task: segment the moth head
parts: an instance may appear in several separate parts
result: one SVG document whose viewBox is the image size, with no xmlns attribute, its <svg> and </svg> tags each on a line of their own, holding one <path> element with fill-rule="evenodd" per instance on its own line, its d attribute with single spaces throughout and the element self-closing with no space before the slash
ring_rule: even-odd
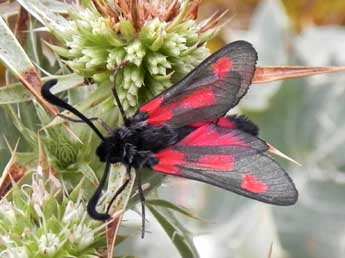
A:
<svg viewBox="0 0 345 258">
<path fill-rule="evenodd" d="M 124 145 L 123 140 L 119 138 L 113 135 L 114 136 L 106 137 L 100 144 L 97 148 L 96 153 L 102 163 L 108 160 L 111 163 L 115 163 L 123 161 L 124 157 Z"/>
</svg>

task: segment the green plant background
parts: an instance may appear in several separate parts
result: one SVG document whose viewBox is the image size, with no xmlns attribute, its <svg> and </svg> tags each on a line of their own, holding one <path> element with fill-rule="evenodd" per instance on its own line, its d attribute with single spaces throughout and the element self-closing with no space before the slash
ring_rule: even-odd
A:
<svg viewBox="0 0 345 258">
<path fill-rule="evenodd" d="M 271 243 L 273 247 L 272 257 L 337 258 L 345 256 L 345 208 L 344 204 L 345 188 L 345 114 L 345 74 L 333 74 L 300 80 L 294 80 L 253 86 L 238 108 L 230 112 L 243 112 L 260 126 L 261 136 L 270 143 L 302 164 L 302 167 L 281 161 L 294 180 L 300 193 L 298 204 L 292 207 L 275 207 L 255 202 L 201 183 L 172 178 L 167 178 L 156 194 L 161 198 L 189 208 L 203 220 L 192 220 L 184 216 L 177 215 L 178 221 L 171 222 L 188 231 L 201 258 L 217 257 L 221 258 L 236 257 L 268 257 Z M 343 25 L 345 20 L 345 9 L 343 1 L 276 1 L 272 0 L 252 1 L 218 1 L 206 1 L 201 9 L 204 16 L 213 9 L 230 8 L 233 17 L 217 39 L 209 43 L 210 49 L 215 49 L 225 42 L 241 39 L 250 40 L 259 52 L 259 65 L 345 65 L 345 29 Z M 148 232 L 144 240 L 139 240 L 138 227 L 141 218 L 133 211 L 127 211 L 121 230 L 130 236 L 118 247 L 118 255 L 133 255 L 137 257 L 178 257 L 178 252 L 153 216 L 149 214 Z M 0 134 L 6 136 L 12 146 L 17 141 L 19 133 L 7 111 L 0 107 Z M 35 113 L 34 108 L 30 103 L 19 104 L 26 127 L 35 128 L 38 118 L 29 114 Z M 4 167 L 11 155 L 2 137 L 0 143 L 0 169 Z M 43 53 L 36 53 L 38 48 L 28 48 L 28 54 L 32 60 Z M 18 151 L 27 151 L 30 147 L 20 143 Z M 6 76 L 11 76 L 1 69 L 1 81 Z M 149 209 L 155 213 L 153 206 Z"/>
</svg>

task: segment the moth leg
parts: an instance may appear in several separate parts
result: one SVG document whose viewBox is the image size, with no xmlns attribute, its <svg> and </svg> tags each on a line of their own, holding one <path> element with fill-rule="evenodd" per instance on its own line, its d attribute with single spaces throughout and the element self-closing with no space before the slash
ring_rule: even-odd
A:
<svg viewBox="0 0 345 258">
<path fill-rule="evenodd" d="M 138 154 L 142 156 L 140 157 L 143 157 L 142 161 L 139 164 L 139 168 L 143 168 L 145 165 L 149 165 L 150 167 L 150 160 L 152 159 L 153 155 L 154 154 L 150 151 L 138 151 Z"/>
<path fill-rule="evenodd" d="M 87 118 L 91 121 L 96 121 L 106 130 L 108 134 L 112 134 L 113 132 L 112 128 L 103 120 L 101 118 L 95 117 L 90 117 L 92 118 Z M 57 115 L 62 118 L 71 122 L 80 123 L 87 123 L 84 120 L 71 118 L 71 117 L 64 115 L 60 113 L 60 114 Z"/>
<path fill-rule="evenodd" d="M 127 66 L 127 62 L 125 61 L 116 68 L 113 75 L 114 79 L 113 85 L 112 88 L 112 92 L 115 99 L 117 105 L 119 109 L 125 125 L 128 126 L 129 124 L 129 120 L 127 118 L 124 110 L 118 95 L 116 88 L 116 76 L 120 69 L 121 70 L 126 64 Z"/>
<path fill-rule="evenodd" d="M 97 118 L 97 120 L 100 124 L 107 132 L 109 135 L 113 134 L 113 130 L 103 119 L 99 118 Z"/>
<path fill-rule="evenodd" d="M 125 181 L 118 189 L 115 193 L 108 205 L 107 208 L 106 213 L 108 214 L 111 207 L 111 206 L 116 199 L 124 190 L 127 186 L 131 179 L 131 166 L 127 166 L 126 168 L 126 172 L 127 176 Z"/>
<path fill-rule="evenodd" d="M 141 174 L 137 172 L 136 174 L 138 191 L 141 204 L 142 214 L 142 227 L 141 238 L 144 238 L 145 232 L 145 199 L 144 193 L 142 188 L 141 179 Z"/>
<path fill-rule="evenodd" d="M 80 123 L 87 123 L 84 120 L 80 119 L 75 119 L 68 116 L 64 115 L 60 113 L 57 115 L 62 118 L 71 122 Z M 90 117 L 92 118 L 88 118 L 88 120 L 93 121 L 95 121 L 99 119 L 96 117 Z"/>
</svg>

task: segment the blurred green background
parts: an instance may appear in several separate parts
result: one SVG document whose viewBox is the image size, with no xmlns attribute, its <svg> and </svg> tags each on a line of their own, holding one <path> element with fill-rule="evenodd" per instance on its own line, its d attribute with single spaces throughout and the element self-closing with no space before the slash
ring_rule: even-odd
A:
<svg viewBox="0 0 345 258">
<path fill-rule="evenodd" d="M 345 126 L 345 74 L 339 73 L 300 80 L 293 80 L 253 86 L 236 110 L 230 111 L 245 113 L 260 126 L 261 137 L 302 164 L 302 168 L 282 160 L 281 162 L 294 180 L 300 193 L 298 204 L 292 207 L 275 207 L 250 200 L 201 183 L 168 177 L 163 186 L 159 188 L 160 196 L 170 201 L 187 207 L 206 220 L 201 222 L 182 217 L 178 220 L 193 234 L 195 243 L 201 258 L 260 257 L 269 257 L 270 246 L 273 245 L 272 258 L 294 257 L 313 258 L 345 258 Z M 203 18 L 217 11 L 230 10 L 227 15 L 230 19 L 217 39 L 210 42 L 209 47 L 214 51 L 227 42 L 242 39 L 252 42 L 259 54 L 259 65 L 310 65 L 314 66 L 345 65 L 345 0 L 326 1 L 318 0 L 259 0 L 209 0 L 202 3 L 199 16 Z M 143 241 L 137 234 L 118 247 L 120 252 L 131 253 L 140 257 L 157 257 L 157 254 L 166 258 L 179 256 L 176 250 L 157 222 L 148 215 L 148 233 Z M 122 231 L 139 224 L 141 218 L 135 213 L 130 211 L 126 214 Z M 0 132 L 14 142 L 18 135 L 12 124 L 1 123 Z M 0 144 L 0 165 L 2 169 L 9 158 L 8 149 L 1 139 Z M 4 69 L 0 66 L 0 83 L 4 81 Z M 8 121 L 4 113 L 0 108 L 0 121 Z"/>
</svg>

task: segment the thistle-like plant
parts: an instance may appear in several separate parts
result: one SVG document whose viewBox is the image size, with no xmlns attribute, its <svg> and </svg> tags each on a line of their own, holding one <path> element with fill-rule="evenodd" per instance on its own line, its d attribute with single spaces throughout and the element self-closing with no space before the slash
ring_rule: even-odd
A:
<svg viewBox="0 0 345 258">
<path fill-rule="evenodd" d="M 30 184 L 14 185 L 10 193 L 0 204 L 0 226 L 1 236 L 0 257 L 80 257 L 87 258 L 96 257 L 97 249 L 105 248 L 104 242 L 102 245 L 103 234 L 103 230 L 99 222 L 96 222 L 88 217 L 82 197 L 83 190 L 80 188 L 82 185 L 77 186 L 71 195 L 66 195 L 63 185 L 57 183 L 59 180 L 52 175 L 47 177 L 42 174 L 42 168 L 38 167 L 36 171 L 32 171 L 32 176 Z"/>
<path fill-rule="evenodd" d="M 55 2 L 51 10 L 42 2 L 35 0 L 18 0 L 21 6 L 16 27 L 17 35 L 36 64 L 42 68 L 43 80 L 57 78 L 59 82 L 55 88 L 57 92 L 68 92 L 64 96 L 68 102 L 90 117 L 99 117 L 111 126 L 118 126 L 122 124 L 110 90 L 114 82 L 127 115 L 131 115 L 141 103 L 158 94 L 185 75 L 201 62 L 210 53 L 205 44 L 221 29 L 220 16 L 196 22 L 199 0 L 166 1 L 152 0 L 85 0 L 82 5 L 72 5 Z M 0 92 L 0 100 L 12 126 L 5 131 L 11 143 L 19 134 L 23 138 L 15 149 L 10 142 L 10 159 L 5 168 L 0 187 L 0 193 L 3 198 L 0 204 L 0 257 L 86 257 L 113 256 L 114 239 L 117 235 L 117 243 L 123 240 L 117 233 L 123 211 L 134 205 L 138 199 L 135 192 L 131 195 L 133 181 L 113 206 L 114 219 L 107 226 L 91 220 L 84 211 L 85 204 L 95 188 L 103 168 L 94 155 L 97 139 L 85 125 L 66 123 L 60 118 L 52 119 L 60 112 L 45 102 L 40 95 L 41 76 L 2 18 L 0 24 L 0 59 L 15 76 L 6 75 L 7 85 Z M 198 257 L 189 234 L 165 208 L 191 215 L 182 208 L 162 200 L 147 200 L 148 208 L 163 227 L 183 257 Z M 253 82 L 262 82 L 336 70 L 327 68 L 258 67 Z M 104 208 L 104 204 L 122 183 L 124 176 L 123 168 L 114 166 L 105 196 L 100 208 Z M 56 36 L 57 41 L 47 36 L 38 48 L 36 31 L 42 30 L 41 26 Z M 145 190 L 151 190 L 160 183 L 160 178 L 154 175 L 145 178 Z M 55 64 L 48 66 L 45 57 L 40 54 L 42 48 L 45 54 L 53 49 L 57 56 L 45 55 Z M 114 77 L 114 71 L 125 62 L 126 66 Z M 17 77 L 25 85 L 29 92 L 20 84 L 11 83 Z M 29 31 L 28 44 L 20 30 Z M 6 105 L 18 103 L 18 109 Z"/>
<path fill-rule="evenodd" d="M 204 44 L 220 30 L 219 17 L 212 17 L 200 23 L 196 21 L 198 1 L 120 1 L 96 1 L 86 1 L 84 6 L 73 5 L 68 8 L 68 18 L 54 14 L 39 2 L 27 1 L 20 2 L 31 14 L 45 25 L 56 37 L 59 41 L 54 43 L 42 42 L 58 54 L 62 72 L 68 68 L 75 73 L 69 77 L 56 74 L 60 78 L 56 91 L 63 91 L 67 88 L 73 88 L 82 82 L 79 76 L 91 79 L 88 84 L 90 89 L 73 89 L 67 97 L 72 105 L 78 103 L 78 108 L 90 116 L 96 116 L 113 126 L 120 126 L 120 121 L 110 89 L 115 81 L 121 102 L 127 114 L 131 115 L 141 103 L 158 94 L 189 72 L 210 53 Z M 43 233 L 34 233 L 35 244 L 27 245 L 28 239 L 19 242 L 11 239 L 11 234 L 6 234 L 13 243 L 2 248 L 4 254 L 12 254 L 14 250 L 22 252 L 23 257 L 37 255 L 52 257 L 64 257 L 79 252 L 78 256 L 95 255 L 105 248 L 105 236 L 98 223 L 91 223 L 85 214 L 84 205 L 97 183 L 97 175 L 103 171 L 94 155 L 94 147 L 98 142 L 85 125 L 73 126 L 73 131 L 66 125 L 61 125 L 62 119 L 56 119 L 51 123 L 48 114 L 36 104 L 33 111 L 38 119 L 40 126 L 29 127 L 23 123 L 12 107 L 7 107 L 7 111 L 12 118 L 15 126 L 23 135 L 29 150 L 23 154 L 12 150 L 12 158 L 5 172 L 7 185 L 19 165 L 23 171 L 16 179 L 17 184 L 7 196 L 6 200 L 11 200 L 14 193 L 26 203 L 32 203 L 34 198 L 50 196 L 54 199 L 53 204 L 47 204 L 42 200 L 38 206 L 34 204 L 28 206 L 26 225 L 20 228 L 18 235 L 29 228 L 33 233 L 44 227 Z M 110 176 L 109 183 L 109 192 L 105 194 L 105 201 L 122 183 L 121 169 L 117 168 L 117 173 Z M 131 186 L 128 191 L 121 195 L 115 203 L 112 211 L 116 213 L 124 209 L 129 197 Z M 72 206 L 84 214 L 77 222 L 69 227 L 67 221 L 72 221 L 72 215 L 67 212 Z M 59 192 L 55 189 L 45 189 L 42 182 L 56 182 L 60 185 Z M 28 188 L 40 185 L 40 192 L 23 190 L 24 181 L 29 181 Z M 22 213 L 19 208 L 9 201 L 4 201 L 4 205 L 13 208 L 5 209 Z M 41 210 L 45 205 L 52 206 L 48 218 Z M 114 79 L 114 71 L 125 62 L 126 64 Z M 49 112 L 56 115 L 56 109 L 43 103 Z M 3 233 L 12 232 L 13 224 L 8 224 Z M 115 226 L 107 226 L 116 232 L 120 220 L 115 220 Z M 161 181 L 149 178 L 151 187 Z M 45 225 L 46 220 L 54 220 L 50 224 L 54 230 Z M 189 239 L 183 239 L 184 246 L 190 246 Z M 37 167 L 46 172 L 37 176 Z M 34 223 L 37 215 L 28 212 L 39 213 L 38 224 Z M 78 194 L 77 204 L 70 199 Z M 108 245 L 108 256 L 111 257 L 112 247 Z M 26 84 L 35 87 L 31 81 Z M 27 176 L 30 170 L 33 176 Z M 40 177 L 40 184 L 35 181 Z M 63 82 L 66 77 L 67 83 Z"/>
<path fill-rule="evenodd" d="M 121 70 L 116 78 L 116 84 L 118 88 L 119 96 L 125 111 L 129 114 L 133 113 L 139 104 L 151 98 L 170 86 L 172 82 L 182 78 L 204 59 L 208 56 L 209 51 L 204 44 L 220 30 L 219 17 L 211 18 L 198 23 L 196 17 L 198 1 L 116 1 L 111 4 L 105 1 L 95 0 L 88 3 L 87 8 L 75 7 L 69 12 L 72 19 L 68 21 L 68 29 L 53 31 L 63 43 L 63 46 L 50 45 L 65 61 L 66 65 L 76 73 L 86 77 L 90 77 L 99 85 L 112 85 L 114 70 L 125 62 L 126 66 Z"/>
</svg>

